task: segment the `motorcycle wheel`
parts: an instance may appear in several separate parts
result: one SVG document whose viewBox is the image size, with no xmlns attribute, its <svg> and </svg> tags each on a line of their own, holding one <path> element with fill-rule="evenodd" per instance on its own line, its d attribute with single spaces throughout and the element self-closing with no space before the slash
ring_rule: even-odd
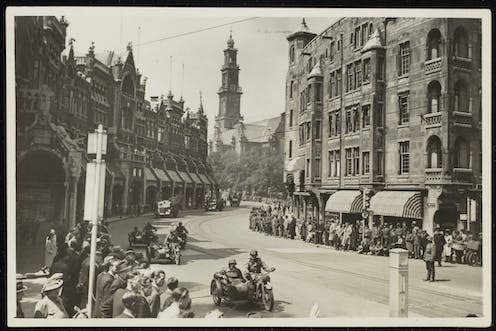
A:
<svg viewBox="0 0 496 331">
<path fill-rule="evenodd" d="M 473 252 L 469 255 L 469 257 L 468 262 L 470 266 L 474 266 L 477 262 L 477 254 Z"/>
<path fill-rule="evenodd" d="M 222 299 L 219 292 L 220 292 L 220 289 L 218 289 L 215 282 L 212 282 L 211 288 L 212 298 L 213 301 L 216 306 L 220 306 Z"/>
<path fill-rule="evenodd" d="M 274 299 L 272 290 L 269 290 L 265 289 L 263 293 L 262 299 L 263 301 L 264 307 L 266 311 L 272 311 L 274 304 Z"/>
<path fill-rule="evenodd" d="M 179 255 L 175 255 L 175 263 L 176 265 L 180 265 L 181 261 L 181 256 Z"/>
</svg>

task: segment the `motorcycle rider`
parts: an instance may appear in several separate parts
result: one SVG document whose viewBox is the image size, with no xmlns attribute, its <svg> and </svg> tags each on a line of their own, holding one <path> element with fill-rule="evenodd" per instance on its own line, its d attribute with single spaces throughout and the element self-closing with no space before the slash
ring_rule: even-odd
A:
<svg viewBox="0 0 496 331">
<path fill-rule="evenodd" d="M 176 228 L 177 227 L 173 227 L 167 236 L 164 242 L 165 246 L 170 247 L 168 248 L 172 249 L 173 244 L 178 244 L 180 243 L 180 239 L 177 233 Z"/>
<path fill-rule="evenodd" d="M 254 293 L 255 287 L 255 283 L 258 276 L 263 270 L 267 272 L 271 272 L 276 271 L 274 267 L 270 268 L 266 265 L 258 255 L 257 249 L 250 252 L 250 258 L 246 265 L 245 278 L 249 280 L 248 284 L 248 293 Z"/>
<path fill-rule="evenodd" d="M 139 235 L 141 235 L 141 232 L 139 231 L 137 226 L 134 226 L 132 233 L 131 231 L 130 234 L 133 238 L 135 238 Z"/>
<path fill-rule="evenodd" d="M 177 235 L 181 238 L 181 240 L 185 241 L 186 239 L 186 235 L 189 233 L 187 229 L 183 226 L 182 222 L 179 222 L 176 228 Z"/>
<path fill-rule="evenodd" d="M 228 296 L 232 296 L 234 290 L 240 287 L 244 287 L 243 283 L 246 282 L 240 269 L 236 267 L 237 263 L 235 259 L 228 260 L 228 267 L 223 269 L 219 272 L 215 273 L 217 277 L 222 278 L 222 284 L 223 284 Z"/>
</svg>

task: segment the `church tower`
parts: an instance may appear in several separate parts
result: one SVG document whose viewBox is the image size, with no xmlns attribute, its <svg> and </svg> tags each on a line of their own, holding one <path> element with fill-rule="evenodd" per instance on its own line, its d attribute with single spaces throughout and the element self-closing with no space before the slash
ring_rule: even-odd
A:
<svg viewBox="0 0 496 331">
<path fill-rule="evenodd" d="M 227 42 L 227 47 L 224 51 L 224 63 L 221 68 L 222 78 L 222 84 L 218 91 L 219 99 L 219 112 L 216 118 L 216 127 L 221 131 L 231 129 L 238 123 L 243 120 L 243 118 L 240 113 L 240 99 L 242 92 L 241 88 L 239 86 L 239 67 L 237 63 L 237 49 L 234 48 L 234 41 L 232 37 L 231 33 Z"/>
</svg>

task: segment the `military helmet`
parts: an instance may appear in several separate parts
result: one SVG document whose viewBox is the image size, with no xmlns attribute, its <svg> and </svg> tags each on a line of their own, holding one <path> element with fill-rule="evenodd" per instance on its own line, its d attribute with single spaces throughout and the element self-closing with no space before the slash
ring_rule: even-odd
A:
<svg viewBox="0 0 496 331">
<path fill-rule="evenodd" d="M 259 256 L 258 255 L 258 254 L 257 250 L 251 250 L 250 252 L 250 256 L 255 257 Z"/>
<path fill-rule="evenodd" d="M 229 266 L 231 264 L 235 264 L 236 266 L 237 263 L 235 259 L 230 259 L 228 262 Z"/>
</svg>

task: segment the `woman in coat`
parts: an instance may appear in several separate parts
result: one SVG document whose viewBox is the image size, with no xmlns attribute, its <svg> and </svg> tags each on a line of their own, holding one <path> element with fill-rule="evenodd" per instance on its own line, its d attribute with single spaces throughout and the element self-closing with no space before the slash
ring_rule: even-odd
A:
<svg viewBox="0 0 496 331">
<path fill-rule="evenodd" d="M 45 240 L 45 264 L 43 268 L 41 269 L 47 272 L 51 268 L 54 259 L 57 254 L 57 241 L 55 231 L 54 229 L 51 229 Z"/>
</svg>

